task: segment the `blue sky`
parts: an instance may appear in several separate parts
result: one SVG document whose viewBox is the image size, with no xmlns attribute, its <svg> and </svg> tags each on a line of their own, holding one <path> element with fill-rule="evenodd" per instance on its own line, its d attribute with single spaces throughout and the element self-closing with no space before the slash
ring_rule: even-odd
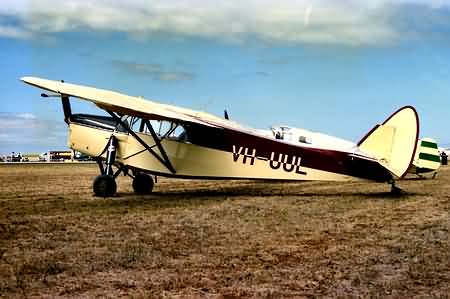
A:
<svg viewBox="0 0 450 299">
<path fill-rule="evenodd" d="M 286 124 L 357 141 L 375 124 L 382 121 L 392 112 L 404 105 L 412 105 L 417 108 L 421 122 L 421 136 L 434 137 L 442 146 L 450 143 L 449 121 L 450 73 L 450 2 L 417 0 L 339 1 L 277 1 L 271 0 L 249 1 L 202 1 L 198 0 L 148 1 L 97 1 L 3 0 L 0 5 L 0 89 L 0 154 L 12 151 L 35 152 L 66 148 L 67 133 L 59 101 L 40 99 L 40 91 L 18 81 L 21 76 L 35 76 L 104 88 L 221 115 L 226 107 L 232 119 L 257 128 L 266 128 L 273 124 Z M 72 104 L 75 111 L 93 113 L 100 112 L 94 106 L 76 101 Z"/>
</svg>

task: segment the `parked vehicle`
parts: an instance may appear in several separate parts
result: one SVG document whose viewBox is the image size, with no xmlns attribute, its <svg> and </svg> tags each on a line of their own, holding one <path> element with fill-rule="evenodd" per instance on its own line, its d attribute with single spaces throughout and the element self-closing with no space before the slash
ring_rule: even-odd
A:
<svg viewBox="0 0 450 299">
<path fill-rule="evenodd" d="M 51 151 L 45 152 L 39 155 L 39 161 L 42 162 L 53 162 L 60 161 L 71 160 L 73 156 L 73 154 L 71 150 L 67 151 Z"/>
<path fill-rule="evenodd" d="M 15 152 L 12 152 L 11 155 L 6 156 L 6 157 L 5 161 L 8 162 L 22 162 L 22 158 L 23 158 L 22 154 L 20 152 L 16 154 Z"/>
</svg>

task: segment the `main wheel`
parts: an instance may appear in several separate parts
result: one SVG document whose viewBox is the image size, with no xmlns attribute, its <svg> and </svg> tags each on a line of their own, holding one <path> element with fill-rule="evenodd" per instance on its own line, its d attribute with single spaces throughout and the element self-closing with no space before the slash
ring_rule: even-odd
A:
<svg viewBox="0 0 450 299">
<path fill-rule="evenodd" d="M 108 175 L 104 174 L 96 177 L 93 184 L 93 189 L 95 196 L 102 197 L 109 197 L 113 196 L 116 192 L 117 188 L 117 185 L 114 178 Z"/>
<path fill-rule="evenodd" d="M 142 173 L 138 173 L 134 178 L 132 183 L 133 189 L 137 194 L 150 194 L 152 191 L 154 184 L 152 177 L 150 175 Z"/>
</svg>

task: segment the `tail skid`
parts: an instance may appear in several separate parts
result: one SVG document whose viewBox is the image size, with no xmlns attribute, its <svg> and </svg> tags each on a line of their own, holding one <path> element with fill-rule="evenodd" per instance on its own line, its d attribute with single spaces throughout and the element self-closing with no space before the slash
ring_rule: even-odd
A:
<svg viewBox="0 0 450 299">
<path fill-rule="evenodd" d="M 406 106 L 399 109 L 381 124 L 377 125 L 363 138 L 357 144 L 360 150 L 366 154 L 378 160 L 378 163 L 391 172 L 396 178 L 403 178 L 414 159 L 419 133 L 419 121 L 417 111 L 411 106 Z"/>
</svg>

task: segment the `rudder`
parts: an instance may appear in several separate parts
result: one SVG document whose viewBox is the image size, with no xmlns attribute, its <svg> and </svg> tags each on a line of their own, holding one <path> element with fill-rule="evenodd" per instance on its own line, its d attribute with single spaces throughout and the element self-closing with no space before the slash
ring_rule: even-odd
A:
<svg viewBox="0 0 450 299">
<path fill-rule="evenodd" d="M 419 133 L 419 122 L 418 115 L 414 107 L 410 106 L 406 106 L 399 109 L 381 124 L 377 125 L 363 138 L 357 144 L 361 151 L 378 160 L 381 165 L 387 169 L 398 178 L 402 178 L 406 173 L 414 158 L 416 150 Z"/>
<path fill-rule="evenodd" d="M 436 141 L 430 138 L 424 138 L 419 140 L 413 164 L 416 173 L 419 173 L 436 171 L 440 168 L 441 164 L 440 155 L 438 147 Z"/>
</svg>

